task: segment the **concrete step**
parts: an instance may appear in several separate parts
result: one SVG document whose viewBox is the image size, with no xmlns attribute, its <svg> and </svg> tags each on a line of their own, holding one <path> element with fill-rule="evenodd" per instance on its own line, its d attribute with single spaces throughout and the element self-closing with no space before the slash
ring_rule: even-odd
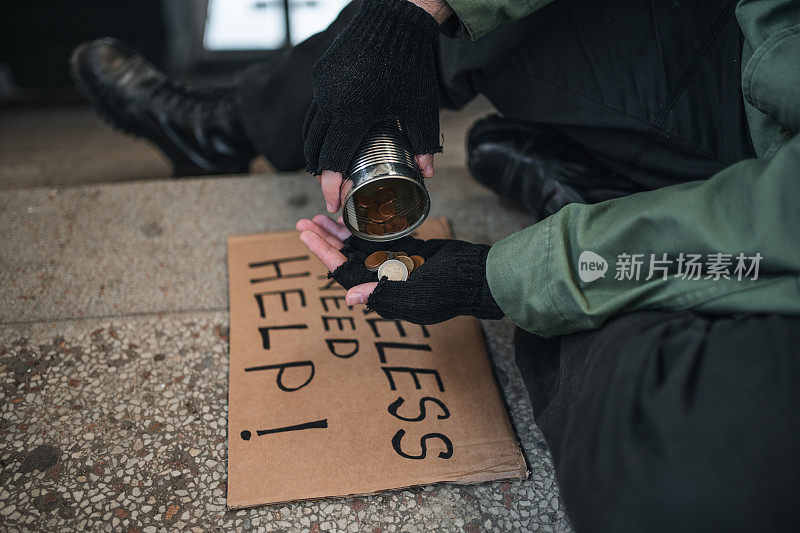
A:
<svg viewBox="0 0 800 533">
<path fill-rule="evenodd" d="M 50 189 L 40 188 L 0 191 L 0 324 L 192 310 L 221 310 L 227 308 L 226 235 L 293 229 L 297 219 L 325 212 L 318 181 L 306 173 L 253 176 L 166 180 Z M 530 224 L 533 219 L 524 213 L 501 206 L 497 197 L 470 178 L 464 170 L 443 170 L 427 182 L 432 196 L 432 215 L 445 215 L 451 220 L 457 238 L 480 242 L 493 242 Z"/>
<path fill-rule="evenodd" d="M 130 529 L 145 531 L 191 529 L 311 531 L 416 530 L 422 531 L 521 530 L 567 530 L 569 526 L 557 494 L 550 456 L 535 425 L 526 393 L 513 361 L 512 342 L 513 327 L 507 320 L 482 323 L 501 387 L 532 471 L 530 480 L 466 486 L 435 486 L 346 500 L 324 500 L 229 512 L 225 510 L 228 323 L 227 304 L 226 235 L 292 229 L 297 219 L 324 212 L 318 181 L 304 173 L 292 174 L 154 181 L 68 187 L 19 189 L 0 192 L 0 405 L 0 462 L 0 524 L 7 529 L 67 530 Z M 444 169 L 428 182 L 433 201 L 432 215 L 449 216 L 457 238 L 491 243 L 533 222 L 530 216 L 510 209 L 460 169 Z"/>
</svg>

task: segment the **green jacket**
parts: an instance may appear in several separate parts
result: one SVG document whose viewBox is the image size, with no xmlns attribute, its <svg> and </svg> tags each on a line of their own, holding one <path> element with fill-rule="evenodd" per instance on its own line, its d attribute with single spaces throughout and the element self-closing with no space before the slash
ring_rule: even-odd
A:
<svg viewBox="0 0 800 533">
<path fill-rule="evenodd" d="M 735 12 L 744 36 L 742 87 L 753 144 L 760 159 L 739 162 L 705 181 L 681 184 L 592 205 L 571 204 L 552 216 L 493 245 L 487 259 L 487 278 L 493 295 L 504 312 L 520 327 L 546 337 L 597 328 L 608 318 L 625 312 L 647 309 L 675 310 L 690 309 L 710 313 L 739 314 L 764 311 L 800 315 L 800 84 L 800 0 L 741 0 Z M 499 24 L 528 15 L 553 0 L 447 0 L 474 39 L 492 31 Z M 700 280 L 689 266 L 690 258 L 701 265 Z M 639 263 L 641 269 L 638 281 L 631 266 Z"/>
</svg>

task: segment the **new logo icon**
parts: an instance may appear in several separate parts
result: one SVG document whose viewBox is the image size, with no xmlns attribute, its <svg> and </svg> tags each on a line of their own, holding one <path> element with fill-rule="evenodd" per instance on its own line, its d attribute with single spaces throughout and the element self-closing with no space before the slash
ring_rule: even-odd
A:
<svg viewBox="0 0 800 533">
<path fill-rule="evenodd" d="M 578 263 L 578 274 L 580 279 L 586 283 L 592 282 L 604 276 L 608 268 L 608 262 L 601 256 L 591 251 L 582 251 L 579 257 Z"/>
</svg>

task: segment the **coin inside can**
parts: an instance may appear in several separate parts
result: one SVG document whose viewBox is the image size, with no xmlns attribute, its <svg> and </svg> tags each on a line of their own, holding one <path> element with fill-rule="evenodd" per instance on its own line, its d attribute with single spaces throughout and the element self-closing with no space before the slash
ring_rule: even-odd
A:
<svg viewBox="0 0 800 533">
<path fill-rule="evenodd" d="M 374 206 L 367 207 L 367 217 L 372 221 L 376 223 L 382 223 L 390 217 L 384 215 L 380 213 L 378 206 Z"/>
<path fill-rule="evenodd" d="M 394 190 L 388 187 L 380 187 L 373 195 L 373 199 L 376 203 L 383 204 L 391 202 L 395 200 L 396 194 Z"/>
<path fill-rule="evenodd" d="M 406 217 L 402 215 L 395 215 L 385 221 L 385 231 L 391 233 L 395 233 L 403 230 L 408 227 L 408 223 Z"/>
<path fill-rule="evenodd" d="M 381 236 L 385 233 L 384 227 L 382 224 L 374 223 L 367 223 L 365 227 L 366 232 L 372 235 Z"/>
<path fill-rule="evenodd" d="M 406 281 L 408 278 L 409 272 L 404 263 L 396 259 L 390 259 L 381 264 L 377 271 L 379 281 L 385 277 L 387 277 L 389 281 Z"/>
<path fill-rule="evenodd" d="M 396 207 L 392 204 L 382 204 L 377 207 L 377 211 L 380 216 L 385 220 L 389 218 L 394 215 L 395 215 L 396 211 Z"/>
<path fill-rule="evenodd" d="M 373 205 L 373 201 L 371 196 L 366 194 L 358 194 L 356 197 L 356 201 L 359 206 L 367 208 Z"/>
</svg>

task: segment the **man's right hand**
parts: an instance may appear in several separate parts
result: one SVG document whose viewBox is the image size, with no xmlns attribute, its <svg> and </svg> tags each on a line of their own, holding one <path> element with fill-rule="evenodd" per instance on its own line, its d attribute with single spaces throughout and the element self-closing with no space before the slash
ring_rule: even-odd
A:
<svg viewBox="0 0 800 533">
<path fill-rule="evenodd" d="M 361 140 L 372 125 L 383 118 L 399 118 L 425 177 L 433 176 L 433 154 L 440 151 L 438 111 L 438 91 L 435 66 L 438 26 L 435 17 L 407 0 L 363 0 L 360 11 L 314 66 L 314 99 L 308 111 L 304 126 L 305 154 L 308 171 L 316 175 L 320 181 L 329 211 L 334 212 L 340 208 L 339 190 L 346 167 L 353 157 Z"/>
</svg>

